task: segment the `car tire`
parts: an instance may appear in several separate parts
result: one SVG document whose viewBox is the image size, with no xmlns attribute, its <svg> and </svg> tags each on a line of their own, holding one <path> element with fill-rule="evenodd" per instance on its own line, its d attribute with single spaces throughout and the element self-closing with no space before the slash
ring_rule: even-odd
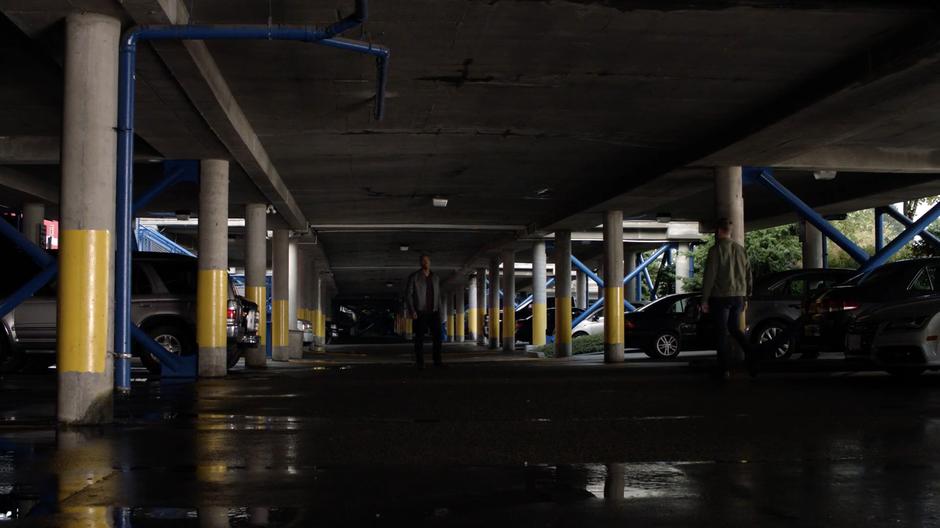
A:
<svg viewBox="0 0 940 528">
<path fill-rule="evenodd" d="M 583 337 L 589 335 L 587 332 L 581 331 L 577 331 L 579 332 L 574 333 L 572 337 L 574 338 Z"/>
<path fill-rule="evenodd" d="M 161 324 L 145 330 L 148 335 L 160 344 L 171 353 L 183 356 L 188 356 L 194 354 L 196 350 L 196 343 L 190 332 L 183 325 L 175 324 Z M 141 348 L 140 358 L 145 367 L 153 374 L 161 374 L 161 365 L 157 359 L 151 354 Z"/>
<path fill-rule="evenodd" d="M 672 360 L 676 359 L 681 351 L 681 337 L 675 332 L 666 330 L 656 334 L 644 350 L 647 356 L 653 359 L 664 360 Z"/>
<path fill-rule="evenodd" d="M 778 360 L 784 360 L 791 357 L 795 348 L 795 344 L 791 325 L 789 325 L 784 321 L 774 319 L 760 324 L 751 334 L 751 341 L 752 345 L 757 346 L 761 345 L 768 341 L 779 338 L 781 334 L 786 335 L 786 341 L 784 345 L 777 347 L 773 350 L 773 357 L 768 357 L 765 359 Z"/>
</svg>

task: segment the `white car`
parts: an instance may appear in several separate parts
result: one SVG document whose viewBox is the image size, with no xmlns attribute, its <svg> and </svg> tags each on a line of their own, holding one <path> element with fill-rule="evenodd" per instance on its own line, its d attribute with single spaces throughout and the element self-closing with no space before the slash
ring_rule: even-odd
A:
<svg viewBox="0 0 940 528">
<path fill-rule="evenodd" d="M 599 311 L 594 314 L 586 318 L 572 329 L 572 335 L 574 338 L 589 335 L 595 335 L 602 336 L 604 332 L 604 320 L 603 311 Z"/>
<path fill-rule="evenodd" d="M 846 350 L 868 355 L 873 362 L 892 374 L 907 375 L 916 375 L 927 369 L 940 369 L 940 301 L 940 296 L 933 295 L 919 299 L 899 301 L 872 307 L 859 314 L 849 327 L 846 339 Z"/>
</svg>

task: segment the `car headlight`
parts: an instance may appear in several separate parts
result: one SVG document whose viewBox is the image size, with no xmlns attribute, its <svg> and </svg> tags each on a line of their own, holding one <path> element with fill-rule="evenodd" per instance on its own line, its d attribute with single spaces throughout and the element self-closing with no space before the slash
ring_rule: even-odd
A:
<svg viewBox="0 0 940 528">
<path fill-rule="evenodd" d="M 885 330 L 889 331 L 894 330 L 900 331 L 901 330 L 916 330 L 924 327 L 930 318 L 929 316 L 922 316 L 920 317 L 911 317 L 894 320 L 886 324 Z"/>
</svg>

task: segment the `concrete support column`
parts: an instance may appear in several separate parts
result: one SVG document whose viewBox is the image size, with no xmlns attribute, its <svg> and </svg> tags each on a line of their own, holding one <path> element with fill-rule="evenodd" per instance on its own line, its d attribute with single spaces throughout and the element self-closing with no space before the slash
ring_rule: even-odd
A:
<svg viewBox="0 0 940 528">
<path fill-rule="evenodd" d="M 297 241 L 290 240 L 287 246 L 287 334 L 288 358 L 296 359 L 299 353 L 298 349 L 302 347 L 303 339 L 303 332 L 297 328 L 297 307 L 298 295 L 300 292 L 300 275 L 297 263 Z"/>
<path fill-rule="evenodd" d="M 456 289 L 455 296 L 455 306 L 456 310 L 455 323 L 455 341 L 462 343 L 465 339 L 466 316 L 465 311 L 465 294 L 463 285 L 459 284 Z"/>
<path fill-rule="evenodd" d="M 478 346 L 486 346 L 486 339 L 484 330 L 486 315 L 486 268 L 478 268 L 474 281 L 476 286 L 475 290 L 477 310 L 476 315 L 476 329 L 477 327 L 476 342 Z"/>
<path fill-rule="evenodd" d="M 272 360 L 277 361 L 289 361 L 289 325 L 288 311 L 290 282 L 289 277 L 290 231 L 286 229 L 274 230 L 272 257 L 272 279 L 273 285 L 272 308 Z"/>
<path fill-rule="evenodd" d="M 576 272 L 576 285 L 575 306 L 580 309 L 583 310 L 587 309 L 588 305 L 588 278 L 586 274 L 580 271 Z"/>
<path fill-rule="evenodd" d="M 688 293 L 687 282 L 690 277 L 691 269 L 691 245 L 688 243 L 679 243 L 677 249 L 675 267 L 675 289 L 676 293 Z"/>
<path fill-rule="evenodd" d="M 500 310 L 499 279 L 500 276 L 498 259 L 494 257 L 491 261 L 489 275 L 489 322 L 488 327 L 489 343 L 488 345 L 490 349 L 495 349 L 499 347 L 500 343 Z"/>
<path fill-rule="evenodd" d="M 61 163 L 61 185 L 57 331 L 58 421 L 69 424 L 111 423 L 113 416 L 113 330 L 114 250 L 112 234 L 115 226 L 117 92 L 118 50 L 121 28 L 120 20 L 102 15 L 82 13 L 67 16 L 65 27 L 64 80 Z"/>
<path fill-rule="evenodd" d="M 442 286 L 441 304 L 442 320 L 444 324 L 444 331 L 447 342 L 451 341 L 453 337 L 453 324 L 451 312 L 451 307 L 452 301 L 450 292 L 446 288 Z"/>
<path fill-rule="evenodd" d="M 821 231 L 811 224 L 801 219 L 802 241 L 802 258 L 803 268 L 807 269 L 812 268 L 823 268 L 823 237 Z"/>
<path fill-rule="evenodd" d="M 541 346 L 546 343 L 547 321 L 546 266 L 546 248 L 544 240 L 534 243 L 532 262 L 533 294 L 532 313 L 532 345 Z"/>
<path fill-rule="evenodd" d="M 604 222 L 604 269 L 605 273 L 603 279 L 605 284 L 604 325 L 604 359 L 606 363 L 622 362 L 624 358 L 624 297 L 622 280 L 624 276 L 623 239 L 623 216 L 622 211 L 616 210 L 606 211 Z"/>
<path fill-rule="evenodd" d="M 467 302 L 468 306 L 467 315 L 467 324 L 468 332 L 466 337 L 467 341 L 476 342 L 479 334 L 478 327 L 478 312 L 477 281 L 475 277 L 471 277 L 467 285 Z"/>
<path fill-rule="evenodd" d="M 642 290 L 637 286 L 642 283 L 640 275 L 635 278 L 624 285 L 625 291 L 625 298 L 632 304 L 640 302 L 640 297 L 639 292 Z M 624 258 L 624 277 L 636 270 L 637 252 L 630 251 L 625 253 Z"/>
<path fill-rule="evenodd" d="M 724 167 L 716 169 L 715 187 L 716 219 L 726 218 L 732 222 L 732 240 L 744 246 L 744 211 L 742 177 L 742 170 L 740 166 Z"/>
<path fill-rule="evenodd" d="M 197 327 L 199 377 L 221 377 L 227 374 L 227 354 L 226 317 L 228 298 L 228 199 L 229 165 L 228 160 L 201 160 L 200 177 L 198 231 Z"/>
<path fill-rule="evenodd" d="M 314 346 L 321 347 L 325 345 L 325 317 L 324 313 L 325 304 L 324 299 L 326 296 L 323 286 L 323 282 L 318 269 L 314 269 L 311 275 L 311 303 L 312 323 L 314 330 Z"/>
<path fill-rule="evenodd" d="M 503 281 L 502 285 L 503 293 L 502 344 L 502 348 L 504 352 L 512 352 L 515 348 L 515 308 L 514 304 L 515 294 L 515 279 L 514 274 L 515 256 L 512 250 L 503 251 Z"/>
<path fill-rule="evenodd" d="M 328 326 L 332 319 L 332 293 L 326 288 L 322 277 L 318 271 L 317 277 L 317 281 L 320 290 L 319 301 L 317 308 L 320 325 L 320 346 L 325 347 L 329 338 L 329 330 Z M 406 328 L 406 334 L 411 331 Z"/>
<path fill-rule="evenodd" d="M 571 341 L 572 331 L 571 305 L 572 301 L 571 290 L 571 232 L 566 230 L 555 231 L 555 246 L 554 253 L 555 275 L 555 357 L 570 357 L 572 350 Z"/>
<path fill-rule="evenodd" d="M 727 218 L 731 223 L 731 239 L 743 246 L 745 242 L 744 231 L 744 211 L 743 194 L 742 171 L 740 166 L 717 168 L 715 176 L 715 219 Z M 732 362 L 738 362 L 743 360 L 743 351 L 731 340 Z M 746 327 L 746 313 L 742 311 L 739 323 L 740 330 L 745 331 Z"/>
<path fill-rule="evenodd" d="M 41 247 L 45 248 L 46 246 L 43 234 L 43 224 L 45 212 L 45 207 L 43 203 L 30 202 L 23 204 L 22 214 L 21 231 L 27 238 Z"/>
<path fill-rule="evenodd" d="M 246 349 L 245 360 L 246 368 L 266 368 L 266 303 L 267 299 L 266 284 L 266 269 L 267 265 L 266 214 L 267 205 L 263 204 L 246 204 L 245 272 L 246 282 L 245 294 L 247 298 L 258 305 L 258 347 Z"/>
</svg>

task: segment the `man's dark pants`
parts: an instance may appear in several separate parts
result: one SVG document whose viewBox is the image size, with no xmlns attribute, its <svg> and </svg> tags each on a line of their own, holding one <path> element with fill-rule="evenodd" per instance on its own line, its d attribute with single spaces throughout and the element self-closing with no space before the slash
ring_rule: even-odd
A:
<svg viewBox="0 0 940 528">
<path fill-rule="evenodd" d="M 433 345 L 433 360 L 435 365 L 441 364 L 442 360 L 441 356 L 442 340 L 440 328 L 440 314 L 437 312 L 421 312 L 414 321 L 414 347 L 416 364 L 420 367 L 424 365 L 423 346 L 425 333 L 429 333 L 431 337 Z"/>
<path fill-rule="evenodd" d="M 749 353 L 749 345 L 740 327 L 740 318 L 745 306 L 744 297 L 711 297 L 709 301 L 709 311 L 713 314 L 717 341 L 718 362 L 719 372 L 728 372 L 736 362 L 729 337 L 735 339 L 745 353 Z M 749 354 L 747 359 L 751 359 Z"/>
</svg>

